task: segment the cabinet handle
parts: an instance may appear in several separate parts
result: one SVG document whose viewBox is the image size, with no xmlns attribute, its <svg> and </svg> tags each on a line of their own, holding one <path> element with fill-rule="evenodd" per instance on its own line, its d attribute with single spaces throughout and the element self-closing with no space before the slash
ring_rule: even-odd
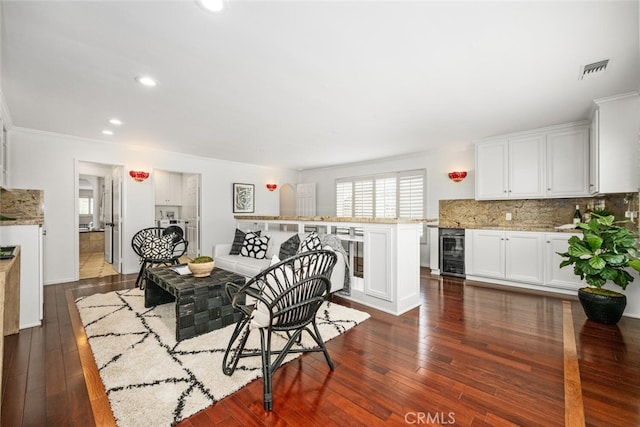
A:
<svg viewBox="0 0 640 427">
<path fill-rule="evenodd" d="M 547 191 L 551 191 L 551 188 L 547 188 Z"/>
<path fill-rule="evenodd" d="M 549 241 L 545 242 L 549 244 L 551 242 Z"/>
</svg>

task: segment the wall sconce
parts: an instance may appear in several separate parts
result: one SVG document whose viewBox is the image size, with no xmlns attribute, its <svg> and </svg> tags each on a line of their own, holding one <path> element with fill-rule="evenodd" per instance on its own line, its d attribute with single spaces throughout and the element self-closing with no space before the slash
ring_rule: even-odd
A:
<svg viewBox="0 0 640 427">
<path fill-rule="evenodd" d="M 453 171 L 448 174 L 449 178 L 453 181 L 456 182 L 462 182 L 467 175 L 467 172 L 465 171 Z"/>
<path fill-rule="evenodd" d="M 277 184 L 273 183 L 268 183 L 267 185 L 266 183 L 266 188 L 271 192 L 272 192 L 277 189 Z"/>
<path fill-rule="evenodd" d="M 145 180 L 149 177 L 149 172 L 139 171 L 133 171 L 133 170 L 129 172 L 129 174 L 135 181 L 140 182 L 144 181 Z"/>
</svg>

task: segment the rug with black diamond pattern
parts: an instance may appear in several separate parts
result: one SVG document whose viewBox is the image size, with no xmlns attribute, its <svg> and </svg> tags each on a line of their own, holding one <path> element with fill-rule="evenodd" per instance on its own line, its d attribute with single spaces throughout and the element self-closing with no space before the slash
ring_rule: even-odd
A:
<svg viewBox="0 0 640 427">
<path fill-rule="evenodd" d="M 78 298 L 76 304 L 118 426 L 169 426 L 202 410 L 261 376 L 260 357 L 241 359 L 233 376 L 227 376 L 222 373 L 222 359 L 234 325 L 179 342 L 175 341 L 175 306 L 171 303 L 148 309 L 144 308 L 144 293 L 137 288 Z M 317 323 L 324 341 L 330 340 L 367 319 L 370 314 L 333 303 L 326 303 L 318 310 Z M 259 348 L 259 334 L 256 330 L 249 338 L 247 348 Z M 302 345 L 313 346 L 311 338 L 305 332 Z M 273 349 L 284 345 L 285 339 L 274 340 Z"/>
</svg>

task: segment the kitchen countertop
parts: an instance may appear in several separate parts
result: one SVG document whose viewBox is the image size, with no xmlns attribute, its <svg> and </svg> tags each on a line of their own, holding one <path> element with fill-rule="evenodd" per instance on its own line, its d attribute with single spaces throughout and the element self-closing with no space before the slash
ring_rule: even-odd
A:
<svg viewBox="0 0 640 427">
<path fill-rule="evenodd" d="M 438 227 L 441 228 L 455 228 L 462 229 L 485 230 L 508 231 L 538 232 L 550 232 L 582 234 L 581 230 L 577 229 L 560 229 L 553 227 L 536 227 L 524 226 L 520 227 L 516 226 L 512 227 L 496 226 L 489 225 L 485 226 L 461 227 Z"/>
<path fill-rule="evenodd" d="M 36 217 L 38 218 L 23 218 L 12 220 L 4 220 L 0 221 L 0 226 L 21 225 L 43 225 L 44 223 L 44 218 L 40 217 Z"/>
<path fill-rule="evenodd" d="M 237 215 L 233 217 L 237 220 L 256 221 L 299 221 L 322 222 L 333 222 L 356 223 L 389 223 L 393 224 L 434 222 L 438 220 L 425 218 L 421 219 L 406 219 L 386 218 L 352 217 L 317 216 L 272 216 L 244 215 Z"/>
</svg>

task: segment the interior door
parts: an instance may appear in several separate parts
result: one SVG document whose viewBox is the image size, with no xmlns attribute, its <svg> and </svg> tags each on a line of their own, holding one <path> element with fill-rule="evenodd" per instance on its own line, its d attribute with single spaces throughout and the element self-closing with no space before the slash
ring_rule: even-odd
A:
<svg viewBox="0 0 640 427">
<path fill-rule="evenodd" d="M 104 234 L 105 238 L 104 249 L 104 258 L 106 262 L 113 263 L 113 188 L 113 182 L 112 175 L 108 174 L 104 176 L 103 210 L 104 224 Z"/>
<path fill-rule="evenodd" d="M 112 194 L 113 224 L 112 228 L 113 232 L 113 267 L 118 273 L 122 273 L 122 247 L 121 243 L 122 237 L 122 168 L 118 167 L 113 169 L 113 187 Z"/>
<path fill-rule="evenodd" d="M 185 218 L 186 236 L 188 243 L 187 257 L 196 258 L 200 253 L 200 175 L 195 174 L 187 176 L 186 181 L 186 187 L 185 198 L 183 206 L 183 214 Z"/>
<path fill-rule="evenodd" d="M 316 216 L 316 187 L 315 183 L 302 183 L 296 185 L 296 212 L 298 216 Z"/>
</svg>

